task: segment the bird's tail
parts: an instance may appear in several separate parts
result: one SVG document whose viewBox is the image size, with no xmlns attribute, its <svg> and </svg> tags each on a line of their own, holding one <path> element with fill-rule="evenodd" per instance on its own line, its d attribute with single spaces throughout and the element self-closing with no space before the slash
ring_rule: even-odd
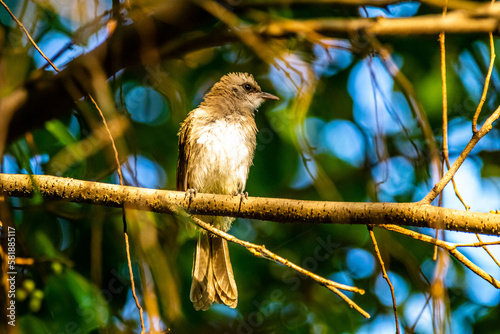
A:
<svg viewBox="0 0 500 334">
<path fill-rule="evenodd" d="M 228 246 L 226 240 L 215 236 L 209 236 L 206 232 L 199 235 L 194 255 L 194 259 L 192 273 L 192 283 L 191 287 L 190 298 L 196 310 L 208 310 L 214 302 L 224 304 L 232 308 L 236 308 L 238 294 L 230 260 Z"/>
</svg>

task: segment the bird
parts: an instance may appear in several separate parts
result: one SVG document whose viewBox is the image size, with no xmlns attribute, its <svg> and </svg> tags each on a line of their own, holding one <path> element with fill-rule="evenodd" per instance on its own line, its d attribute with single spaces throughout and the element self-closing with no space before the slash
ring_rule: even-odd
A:
<svg viewBox="0 0 500 334">
<path fill-rule="evenodd" d="M 229 73 L 214 84 L 198 107 L 189 112 L 178 133 L 178 157 L 176 187 L 178 191 L 184 191 L 191 196 L 196 196 L 196 192 L 232 195 L 240 195 L 242 201 L 245 194 L 245 189 L 250 167 L 253 163 L 254 153 L 256 146 L 257 127 L 255 121 L 255 111 L 265 100 L 280 100 L 277 96 L 262 91 L 252 74 L 245 73 Z M 194 254 L 190 298 L 196 310 L 208 310 L 215 301 L 235 309 L 238 299 L 238 292 L 229 255 L 228 245 L 226 240 L 202 230 L 199 234 Z M 235 218 L 214 216 L 197 216 L 202 220 L 225 232 L 229 230 Z"/>
</svg>

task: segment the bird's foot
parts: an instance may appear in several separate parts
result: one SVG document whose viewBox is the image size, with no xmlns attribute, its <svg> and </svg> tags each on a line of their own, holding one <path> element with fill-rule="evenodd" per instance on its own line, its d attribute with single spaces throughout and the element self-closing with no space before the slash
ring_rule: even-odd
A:
<svg viewBox="0 0 500 334">
<path fill-rule="evenodd" d="M 240 198 L 240 207 L 241 209 L 241 205 L 244 203 L 247 198 L 248 200 L 248 192 L 241 192 L 237 193 L 234 193 L 233 196 L 239 196 Z"/>
<path fill-rule="evenodd" d="M 185 193 L 185 198 L 183 199 L 189 198 L 189 203 L 190 205 L 195 196 L 196 198 L 197 191 L 195 189 L 189 188 L 191 189 L 187 189 Z"/>
</svg>

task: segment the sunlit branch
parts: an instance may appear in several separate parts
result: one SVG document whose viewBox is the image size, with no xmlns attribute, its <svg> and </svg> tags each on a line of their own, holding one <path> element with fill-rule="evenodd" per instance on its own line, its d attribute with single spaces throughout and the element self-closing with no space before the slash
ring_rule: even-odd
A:
<svg viewBox="0 0 500 334">
<path fill-rule="evenodd" d="M 475 33 L 482 32 L 486 33 L 498 31 L 499 27 L 500 5 L 490 5 L 491 9 L 485 12 L 483 16 L 478 16 L 470 15 L 465 12 L 458 11 L 450 12 L 445 18 L 440 14 L 424 15 L 405 18 L 348 18 L 293 20 L 276 21 L 260 27 L 259 31 L 263 34 L 273 37 L 284 36 L 291 33 L 295 34 L 309 30 L 319 32 L 327 36 L 347 37 L 360 34 L 373 35 L 409 35 L 438 34 L 443 31 L 447 33 Z"/>
<path fill-rule="evenodd" d="M 487 246 L 490 245 L 499 245 L 500 243 L 500 241 L 496 242 L 483 242 L 479 234 L 476 233 L 476 236 L 479 241 L 479 246 L 473 246 L 476 247 L 482 247 L 485 251 L 495 263 L 498 267 L 500 267 L 500 263 L 490 251 Z M 455 245 L 458 247 L 459 247 L 459 245 Z"/>
<path fill-rule="evenodd" d="M 189 216 L 191 221 L 202 228 L 228 241 L 235 243 L 244 247 L 254 255 L 258 257 L 262 257 L 286 266 L 314 280 L 321 285 L 332 291 L 345 301 L 351 307 L 355 309 L 365 317 L 370 319 L 370 315 L 355 303 L 343 293 L 339 290 L 342 290 L 364 294 L 364 290 L 342 284 L 326 279 L 307 270 L 270 251 L 263 245 L 258 245 L 245 241 L 239 239 L 227 233 L 222 231 L 207 223 L 193 216 Z M 173 211 L 177 214 L 186 216 L 187 214 L 178 208 Z"/>
<path fill-rule="evenodd" d="M 11 141 L 26 131 L 30 130 L 49 119 L 69 113 L 75 100 L 89 93 L 89 83 L 93 78 L 75 78 L 76 73 L 85 74 L 85 64 L 91 60 L 103 68 L 106 75 L 110 76 L 123 68 L 141 64 L 141 40 L 139 32 L 157 37 L 152 47 L 156 47 L 161 57 L 166 58 L 176 57 L 187 52 L 236 41 L 234 31 L 221 30 L 217 27 L 217 33 L 206 35 L 197 29 L 211 16 L 189 2 L 168 2 L 163 5 L 152 15 L 143 15 L 138 22 L 118 26 L 107 40 L 93 50 L 69 62 L 59 74 L 52 76 L 40 76 L 31 80 L 8 96 L 2 99 L 2 108 L 0 108 L 0 118 L 11 125 L 7 128 L 1 128 L 0 135 L 7 136 L 7 140 Z M 499 29 L 498 18 L 500 14 L 500 7 L 496 4 L 486 7 L 481 6 L 471 14 L 467 12 L 450 12 L 445 19 L 438 15 L 427 15 L 405 18 L 351 18 L 300 20 L 282 20 L 248 26 L 254 32 L 249 36 L 260 35 L 266 42 L 270 38 L 282 39 L 289 36 L 319 33 L 329 36 L 341 36 L 348 37 L 363 35 L 375 35 L 436 34 L 442 31 L 449 33 L 495 32 Z M 79 88 L 70 94 L 67 90 L 68 85 Z M 150 24 L 142 25 L 145 19 Z M 47 111 L 39 114 L 40 108 Z"/>
<path fill-rule="evenodd" d="M 500 215 L 496 214 L 448 209 L 421 203 L 366 203 L 311 201 L 273 198 L 249 197 L 240 208 L 240 198 L 228 195 L 208 194 L 199 193 L 188 203 L 183 192 L 140 188 L 42 175 L 31 176 L 20 174 L 0 174 L 0 192 L 13 197 L 30 197 L 39 192 L 44 198 L 115 207 L 129 207 L 157 212 L 173 212 L 175 207 L 183 207 L 190 213 L 195 214 L 228 216 L 288 223 L 292 222 L 316 224 L 392 224 L 432 228 L 438 226 L 450 230 L 495 235 L 500 235 Z"/>
<path fill-rule="evenodd" d="M 242 7 L 244 8 L 249 7 L 264 7 L 290 5 L 307 5 L 311 4 L 318 5 L 325 4 L 323 5 L 340 6 L 354 6 L 387 7 L 391 5 L 395 5 L 402 2 L 406 2 L 406 0 L 245 0 L 235 6 L 236 9 Z M 450 0 L 448 3 L 448 8 L 453 9 L 457 9 L 471 11 L 476 11 L 484 7 L 484 4 L 478 2 L 461 0 Z M 442 0 L 420 0 L 421 3 L 438 8 L 442 8 L 444 4 Z"/>
<path fill-rule="evenodd" d="M 421 201 L 421 203 L 430 203 L 437 197 L 452 178 L 478 142 L 482 138 L 492 129 L 492 125 L 500 116 L 500 106 L 495 111 L 485 122 L 479 131 L 475 132 L 470 140 L 460 155 L 456 160 L 451 167 L 443 177 L 433 188 Z"/>
<path fill-rule="evenodd" d="M 457 249 L 458 245 L 433 238 L 429 236 L 409 230 L 399 226 L 393 225 L 380 224 L 378 227 L 382 228 L 402 234 L 406 235 L 415 239 L 418 240 L 435 245 L 441 248 L 446 250 L 459 261 L 468 268 L 472 271 L 495 287 L 500 289 L 500 282 L 492 276 L 476 265 L 460 252 Z"/>
<path fill-rule="evenodd" d="M 400 333 L 397 309 L 396 299 L 395 295 L 394 288 L 387 274 L 384 262 L 380 253 L 376 239 L 373 230 L 372 226 L 367 226 L 368 230 L 374 249 L 376 255 L 381 269 L 383 278 L 385 279 L 390 289 L 391 296 L 393 305 L 393 310 L 395 319 L 396 333 Z"/>
<path fill-rule="evenodd" d="M 8 6 L 7 6 L 3 0 L 0 0 L 0 4 L 4 7 L 13 20 L 17 23 L 22 31 L 23 31 L 30 42 L 44 59 L 53 67 L 56 72 L 59 72 L 59 70 L 53 63 L 44 53 L 38 46 L 36 42 L 33 39 L 28 31 L 12 12 Z"/>
<path fill-rule="evenodd" d="M 473 118 L 472 125 L 472 129 L 473 133 L 477 133 L 477 122 L 483 106 L 486 100 L 487 92 L 489 87 L 489 83 L 491 78 L 492 72 L 494 66 L 494 62 L 496 57 L 493 36 L 493 35 L 490 31 L 489 35 L 490 45 L 490 61 L 488 71 L 486 76 L 484 85 L 483 90 L 480 101 L 477 108 Z"/>
</svg>

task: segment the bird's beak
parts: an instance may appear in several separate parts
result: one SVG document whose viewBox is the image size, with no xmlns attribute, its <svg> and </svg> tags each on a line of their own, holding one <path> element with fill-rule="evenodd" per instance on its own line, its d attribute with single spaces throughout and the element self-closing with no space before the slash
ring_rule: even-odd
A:
<svg viewBox="0 0 500 334">
<path fill-rule="evenodd" d="M 267 100 L 278 100 L 280 99 L 276 96 L 266 92 L 261 92 L 260 94 L 260 98 Z"/>
</svg>

